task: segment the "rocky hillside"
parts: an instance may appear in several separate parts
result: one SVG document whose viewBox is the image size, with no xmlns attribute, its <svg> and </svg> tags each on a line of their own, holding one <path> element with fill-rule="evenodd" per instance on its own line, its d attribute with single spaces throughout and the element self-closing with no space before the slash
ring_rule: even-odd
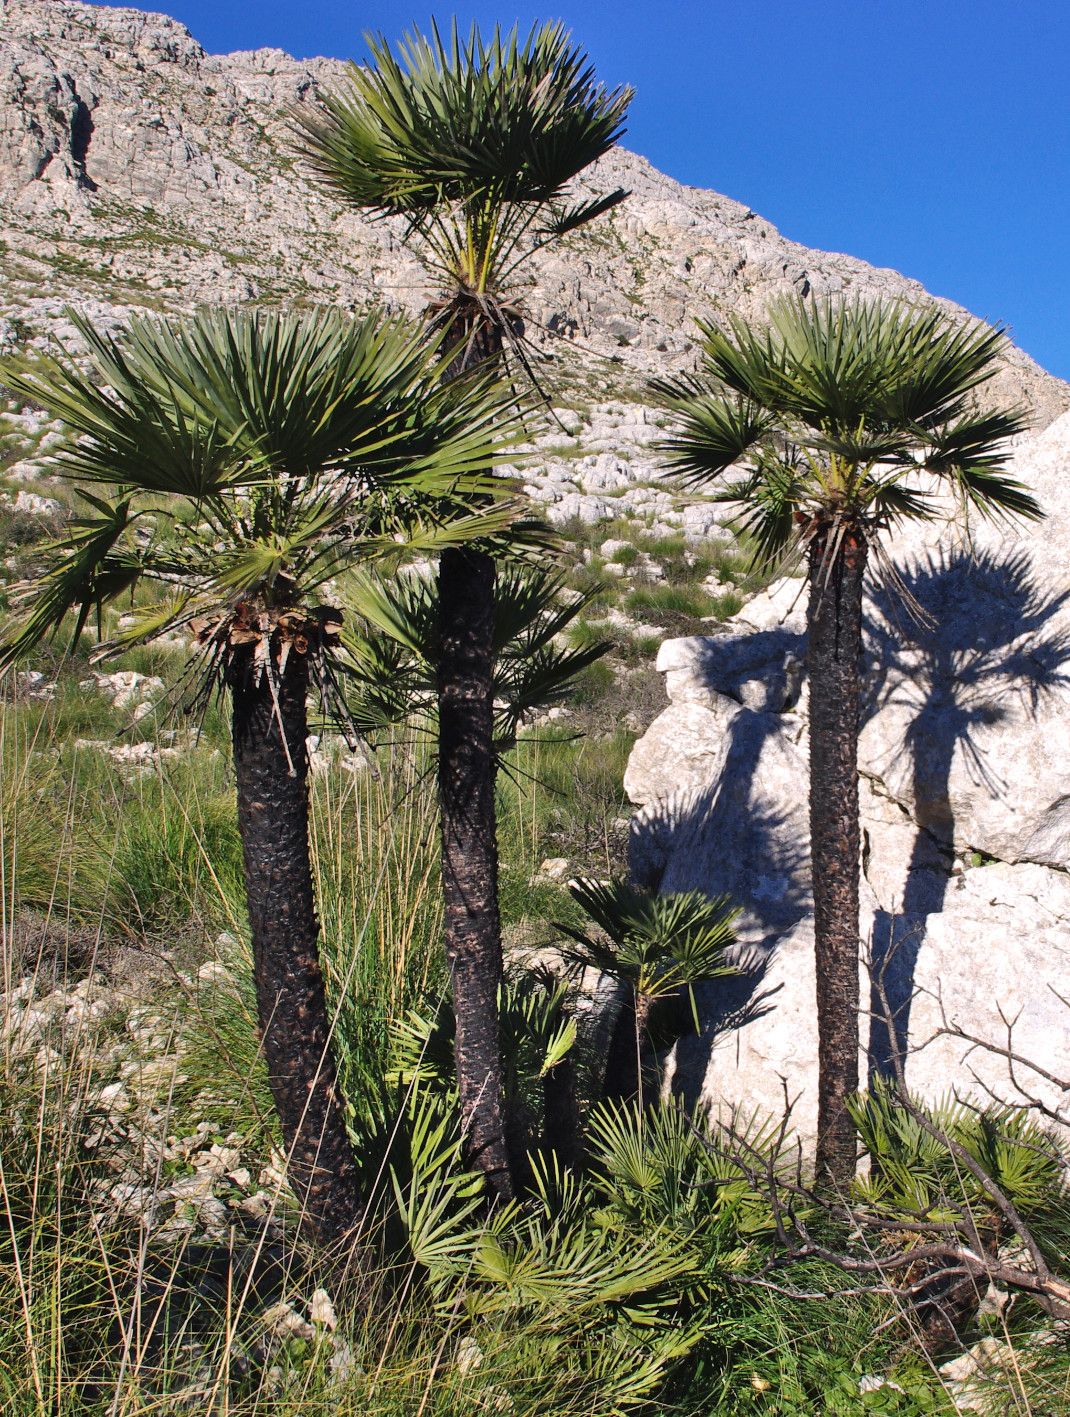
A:
<svg viewBox="0 0 1070 1417">
<path fill-rule="evenodd" d="M 184 27 L 166 16 L 52 0 L 0 0 L 0 347 L 64 335 L 63 307 L 72 303 L 107 321 L 130 309 L 169 310 L 209 301 L 280 303 L 325 302 L 360 309 L 372 299 L 418 311 L 432 294 L 421 269 L 401 245 L 398 228 L 349 213 L 308 183 L 287 146 L 288 112 L 340 77 L 345 66 L 330 60 L 296 61 L 276 49 L 209 56 Z M 657 472 L 644 448 L 653 434 L 641 405 L 647 374 L 689 361 L 692 319 L 725 310 L 750 316 L 783 291 L 854 291 L 929 299 L 919 284 L 846 256 L 815 252 L 785 240 L 763 217 L 725 196 L 680 185 L 622 149 L 592 177 L 602 191 L 621 184 L 633 193 L 623 208 L 534 262 L 525 298 L 530 334 L 547 349 L 546 386 L 587 424 L 582 456 L 556 431 L 546 437 L 534 485 L 558 522 L 629 517 L 681 525 L 684 509 L 650 484 Z M 1070 389 L 1016 350 L 1009 353 L 1003 393 L 1028 400 L 1041 427 L 1070 407 Z M 693 511 L 689 529 L 706 530 L 712 515 Z"/>
</svg>

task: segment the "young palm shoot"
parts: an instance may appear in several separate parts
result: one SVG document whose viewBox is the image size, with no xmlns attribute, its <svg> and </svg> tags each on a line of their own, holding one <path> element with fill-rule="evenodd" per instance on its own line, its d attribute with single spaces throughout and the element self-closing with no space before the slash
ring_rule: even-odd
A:
<svg viewBox="0 0 1070 1417">
<path fill-rule="evenodd" d="M 491 534 L 509 519 L 504 505 L 467 513 L 466 484 L 488 493 L 503 399 L 485 380 L 444 382 L 423 333 L 396 323 L 355 322 L 333 313 L 310 317 L 218 311 L 175 322 L 135 321 L 124 335 L 103 335 L 73 315 L 88 352 L 87 367 L 53 361 L 5 376 L 9 385 L 63 420 L 71 436 L 52 468 L 73 483 L 86 510 L 46 552 L 46 568 L 23 590 L 28 612 L 6 632 L 1 661 L 9 664 L 71 621 L 75 644 L 88 620 L 121 594 L 144 592 L 132 626 L 105 653 L 176 630 L 187 630 L 195 646 L 189 677 L 194 705 L 224 690 L 231 701 L 236 786 L 262 1047 L 287 1153 L 289 1177 L 309 1233 L 323 1242 L 355 1237 L 363 1205 L 331 1048 L 331 1027 L 317 952 L 318 930 L 309 853 L 306 703 L 313 688 L 327 710 L 346 717 L 333 666 L 342 617 L 327 598 L 329 581 L 355 564 L 399 551 L 399 536 L 430 551 L 470 534 Z"/>
<path fill-rule="evenodd" d="M 521 42 L 516 29 L 483 39 L 475 27 L 464 40 L 454 25 L 450 35 L 410 33 L 395 55 L 383 38 L 368 37 L 372 63 L 351 66 L 345 83 L 316 112 L 295 114 L 301 153 L 318 177 L 345 201 L 377 217 L 405 217 L 408 237 L 441 291 L 428 313 L 434 325 L 448 333 L 458 372 L 485 362 L 498 363 L 508 347 L 527 368 L 516 280 L 520 268 L 537 250 L 607 212 L 625 198 L 623 190 L 583 197 L 571 190 L 575 178 L 616 144 L 632 93 L 623 87 L 607 92 L 562 25 L 544 23 Z M 492 1197 L 511 1196 L 496 1005 L 502 974 L 494 796 L 493 658 L 495 563 L 486 550 L 460 547 L 443 551 L 439 571 L 438 729 L 446 953 L 451 967 L 457 1016 L 461 1108 L 473 1160 L 483 1169 Z"/>
<path fill-rule="evenodd" d="M 984 408 L 980 393 L 998 369 L 1005 341 L 1000 331 L 976 324 L 956 324 L 940 310 L 882 302 L 794 301 L 774 305 L 767 328 L 753 328 L 735 317 L 723 328 L 704 324 L 702 361 L 698 374 L 660 381 L 654 386 L 678 417 L 678 430 L 662 447 L 670 468 L 690 486 L 724 481 L 721 497 L 740 506 L 739 522 L 754 541 L 756 562 L 767 569 L 804 559 L 809 572 L 810 808 L 819 1044 L 818 1173 L 844 1192 L 856 1168 L 855 1131 L 845 1102 L 858 1087 L 859 1007 L 859 831 L 857 765 L 861 671 L 863 580 L 871 553 L 894 587 L 897 580 L 881 538 L 899 522 L 930 519 L 941 511 L 940 494 L 952 493 L 962 514 L 1009 521 L 1041 515 L 1033 496 L 1004 472 L 1009 439 L 1027 426 L 1022 411 Z"/>
<path fill-rule="evenodd" d="M 658 1001 L 685 999 L 696 1031 L 699 1025 L 694 986 L 736 973 L 724 954 L 735 941 L 733 922 L 738 912 L 730 907 L 726 896 L 712 899 L 699 892 L 652 895 L 621 881 L 606 883 L 578 879 L 569 890 L 601 933 L 558 925 L 571 943 L 565 947 L 565 956 L 575 967 L 596 969 L 616 979 L 623 988 L 623 997 L 610 1040 L 605 1072 L 604 1096 L 623 1103 L 638 1098 L 641 1104 L 655 1094 L 652 1064 L 655 1050 L 651 1032 L 651 1014 Z"/>
</svg>

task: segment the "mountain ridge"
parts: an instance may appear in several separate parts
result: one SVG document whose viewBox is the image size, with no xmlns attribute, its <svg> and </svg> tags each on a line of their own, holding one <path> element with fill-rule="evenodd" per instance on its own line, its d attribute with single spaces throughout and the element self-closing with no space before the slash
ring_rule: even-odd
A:
<svg viewBox="0 0 1070 1417">
<path fill-rule="evenodd" d="M 330 303 L 357 310 L 374 300 L 415 313 L 435 294 L 434 286 L 403 244 L 399 222 L 374 222 L 344 208 L 305 177 L 287 145 L 287 112 L 344 73 L 343 60 L 297 60 L 274 48 L 210 55 L 180 22 L 162 14 L 52 0 L 0 0 L 0 273 L 0 344 L 66 338 L 63 307 L 76 304 L 107 323 L 133 309 L 170 310 L 207 302 Z M 533 259 L 523 296 L 531 340 L 575 369 L 597 356 L 587 395 L 641 404 L 647 376 L 686 365 L 693 356 L 693 319 L 730 313 L 759 318 L 773 298 L 790 292 L 934 299 L 918 282 L 844 254 L 814 251 L 786 239 L 753 209 L 715 192 L 679 183 L 626 149 L 616 149 L 577 185 L 582 192 L 624 185 L 632 194 L 619 210 Z M 1025 398 L 1041 428 L 1070 407 L 1070 388 L 1011 345 L 994 394 L 1006 400 Z M 959 306 L 940 301 L 958 319 L 970 318 Z"/>
</svg>

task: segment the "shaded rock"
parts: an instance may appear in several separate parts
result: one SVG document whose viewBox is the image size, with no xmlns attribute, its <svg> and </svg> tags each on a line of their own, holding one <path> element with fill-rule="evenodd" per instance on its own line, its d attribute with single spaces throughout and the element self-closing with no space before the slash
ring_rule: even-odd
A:
<svg viewBox="0 0 1070 1417">
<path fill-rule="evenodd" d="M 1042 867 L 998 864 L 970 869 L 957 879 L 934 915 L 894 916 L 894 938 L 887 939 L 888 917 L 870 897 L 864 915 L 865 958 L 859 963 L 862 1006 L 860 1077 L 892 1072 L 884 997 L 893 1016 L 910 1090 L 936 1101 L 952 1088 L 982 1104 L 995 1099 L 1022 1106 L 1035 1096 L 1070 1119 L 1070 1096 L 1024 1065 L 1015 1069 L 1016 1085 L 1005 1058 L 954 1035 L 955 1028 L 1002 1048 L 1007 1040 L 1007 1020 L 1014 1020 L 1014 1050 L 1047 1069 L 1068 1055 L 1070 1012 L 1053 991 L 1070 968 L 1070 882 L 1056 892 Z M 760 958 L 750 957 L 748 975 L 728 989 L 706 988 L 703 1036 L 681 1042 L 671 1073 L 671 1087 L 690 1102 L 718 1114 L 738 1108 L 773 1113 L 782 1110 L 786 1090 L 794 1105 L 793 1122 L 802 1138 L 813 1138 L 816 1125 L 816 992 L 812 919 L 807 917 L 788 933 L 778 934 Z"/>
<path fill-rule="evenodd" d="M 1014 538 L 977 526 L 970 548 L 937 549 L 929 526 L 896 536 L 899 586 L 872 584 L 867 592 L 864 719 L 860 743 L 862 858 L 862 1077 L 904 1060 L 908 1085 L 932 1099 L 957 1086 L 979 1100 L 1026 1101 L 1031 1094 L 1070 1118 L 1070 1097 L 1023 1066 L 1013 1080 L 1005 1056 L 1008 1020 L 1014 1020 L 1014 1050 L 1070 1080 L 1070 1010 L 1062 1002 L 1070 955 L 1070 601 L 1065 575 L 1070 534 L 1060 483 L 1070 454 L 1070 418 L 1065 417 L 1017 449 L 1012 468 L 1052 513 L 1044 523 Z M 749 977 L 706 989 L 704 1034 L 679 1045 L 671 1085 L 695 1104 L 780 1110 L 786 1083 L 803 1136 L 812 1137 L 816 1118 L 816 993 L 809 869 L 807 701 L 803 671 L 805 615 L 796 580 L 772 587 L 735 617 L 728 634 L 665 642 L 657 659 L 671 703 L 636 744 L 624 783 L 640 809 L 632 824 L 631 855 L 635 876 L 663 890 L 703 889 L 738 901 Z M 952 1033 L 957 1029 L 992 1045 L 987 1051 Z"/>
</svg>

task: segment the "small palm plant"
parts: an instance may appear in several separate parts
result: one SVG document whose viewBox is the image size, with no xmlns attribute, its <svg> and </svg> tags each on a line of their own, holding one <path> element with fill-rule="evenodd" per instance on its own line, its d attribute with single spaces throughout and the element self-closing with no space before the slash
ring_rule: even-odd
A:
<svg viewBox="0 0 1070 1417">
<path fill-rule="evenodd" d="M 594 968 L 616 979 L 623 987 L 623 997 L 611 1037 L 605 1066 L 604 1097 L 619 1101 L 644 1100 L 650 1089 L 655 1040 L 651 1028 L 651 1013 L 659 1001 L 686 1001 L 694 1027 L 699 1028 L 694 986 L 736 972 L 725 953 L 735 941 L 733 922 L 737 913 L 725 897 L 710 898 L 697 891 L 659 896 L 639 890 L 623 880 L 606 883 L 582 879 L 572 883 L 569 891 L 602 933 L 559 925 L 570 942 L 564 949 L 566 960 L 581 968 Z M 671 1031 L 678 1037 L 684 1030 L 677 1026 Z"/>
<path fill-rule="evenodd" d="M 982 407 L 978 393 L 997 371 L 1004 340 L 999 331 L 977 325 L 957 325 L 936 307 L 921 310 L 888 302 L 793 301 L 774 305 L 767 328 L 753 328 L 735 317 L 723 328 L 704 324 L 700 372 L 657 382 L 655 388 L 678 418 L 678 429 L 663 447 L 669 466 L 685 483 L 704 485 L 730 475 L 720 496 L 741 506 L 740 523 L 752 538 L 757 564 L 769 568 L 804 559 L 809 568 L 808 665 L 810 688 L 810 816 L 816 947 L 819 1072 L 818 1171 L 844 1191 L 855 1173 L 855 1137 L 845 1100 L 858 1088 L 859 830 L 857 773 L 862 633 L 862 585 L 870 552 L 897 583 L 881 538 L 895 524 L 936 516 L 941 492 L 956 496 L 963 514 L 1010 520 L 1041 515 L 1033 496 L 1004 472 L 1008 439 L 1026 427 L 1023 413 Z"/>
<path fill-rule="evenodd" d="M 562 25 L 544 23 L 521 42 L 516 29 L 483 39 L 474 26 L 468 36 L 411 33 L 395 55 L 383 38 L 368 38 L 373 63 L 350 68 L 344 88 L 324 96 L 319 111 L 295 114 L 301 152 L 317 176 L 349 204 L 383 218 L 404 217 L 408 236 L 441 288 L 429 312 L 432 322 L 449 333 L 457 370 L 500 358 L 508 345 L 526 366 L 516 280 L 519 269 L 538 248 L 585 225 L 623 200 L 623 190 L 579 200 L 569 194 L 574 179 L 615 145 L 632 94 L 626 87 L 606 91 Z M 471 1149 L 495 1198 L 511 1196 L 496 1006 L 503 969 L 498 901 L 494 774 L 493 660 L 495 564 L 485 549 L 455 547 L 442 552 L 439 569 L 439 788 L 442 814 L 444 930 L 458 1024 L 458 1073 L 462 1111 Z"/>
<path fill-rule="evenodd" d="M 502 397 L 485 379 L 443 382 L 437 358 L 420 329 L 343 317 L 210 312 L 182 321 L 135 320 L 123 336 L 99 335 L 84 318 L 72 316 L 88 351 L 88 368 L 53 361 L 5 376 L 10 386 L 63 420 L 72 438 L 55 459 L 55 471 L 73 482 L 86 510 L 47 551 L 45 568 L 24 590 L 28 613 L 8 630 L 1 661 L 9 664 L 72 619 L 75 642 L 88 620 L 123 592 L 142 593 L 133 624 L 107 652 L 183 629 L 193 638 L 192 700 L 201 704 L 215 691 L 230 693 L 237 792 L 262 1047 L 288 1156 L 290 1178 L 310 1232 L 327 1241 L 351 1235 L 360 1221 L 362 1200 L 332 1056 L 331 1031 L 317 951 L 318 930 L 309 857 L 306 700 L 314 687 L 327 708 L 344 714 L 334 666 L 342 616 L 327 601 L 330 579 L 358 562 L 399 551 L 399 536 L 430 549 L 468 534 L 498 531 L 509 512 L 501 505 L 465 518 L 465 489 L 487 494 L 503 407 Z"/>
<path fill-rule="evenodd" d="M 439 706 L 436 689 L 441 653 L 438 587 L 431 577 L 414 570 L 389 578 L 368 573 L 352 578 L 343 588 L 343 599 L 350 616 L 348 676 L 352 687 L 349 704 L 354 719 L 369 736 L 384 727 L 407 721 L 434 721 Z M 535 714 L 567 700 L 582 672 L 611 648 L 604 640 L 574 647 L 562 643 L 563 635 L 598 594 L 598 587 L 581 593 L 569 592 L 564 576 L 546 567 L 513 563 L 499 569 L 494 607 L 493 668 L 494 738 L 496 765 L 515 744 L 520 727 Z"/>
<path fill-rule="evenodd" d="M 908 1272 L 915 1323 L 925 1349 L 932 1354 L 957 1342 L 963 1327 L 974 1319 L 989 1281 L 984 1267 L 997 1269 L 1000 1245 L 1020 1240 L 1011 1221 L 1035 1225 L 1031 1240 L 1061 1270 L 1065 1251 L 1059 1220 L 1065 1188 L 1067 1153 L 1065 1145 L 1036 1122 L 1025 1109 L 996 1103 L 980 1109 L 951 1096 L 927 1106 L 904 1096 L 897 1086 L 881 1080 L 869 1092 L 849 1099 L 849 1110 L 871 1164 L 869 1175 L 854 1181 L 854 1216 L 880 1236 L 892 1257 L 918 1252 L 917 1264 Z M 945 1253 L 933 1256 L 931 1246 L 942 1239 L 951 1251 L 958 1245 L 983 1274 L 972 1273 Z M 1055 1233 L 1043 1234 L 1054 1220 Z"/>
</svg>

